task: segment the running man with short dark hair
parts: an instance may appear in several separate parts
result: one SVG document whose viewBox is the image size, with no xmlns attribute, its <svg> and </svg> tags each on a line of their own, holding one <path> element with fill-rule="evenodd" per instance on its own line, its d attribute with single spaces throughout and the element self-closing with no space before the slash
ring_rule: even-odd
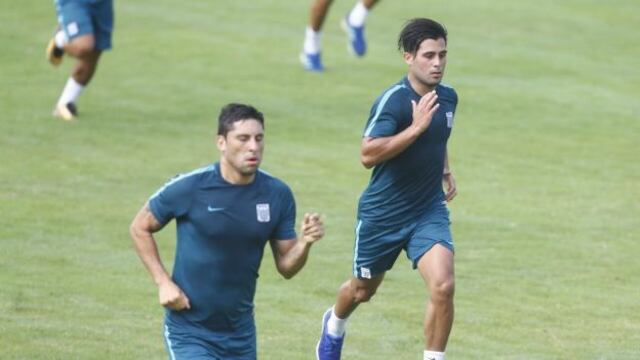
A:
<svg viewBox="0 0 640 360">
<path fill-rule="evenodd" d="M 154 194 L 134 218 L 130 231 L 137 253 L 158 287 L 159 303 L 166 308 L 164 336 L 170 359 L 256 359 L 256 335 L 253 304 L 259 268 L 266 243 L 270 243 L 278 272 L 288 279 L 292 277 L 304 266 L 312 244 L 324 236 L 323 223 L 317 213 L 305 214 L 301 227 L 301 234 L 298 238 L 294 229 L 296 210 L 293 194 L 285 183 L 258 169 L 261 162 L 264 145 L 264 117 L 254 107 L 240 104 L 230 104 L 223 108 L 219 118 L 217 145 L 221 155 L 219 162 L 174 178 Z M 153 234 L 158 231 L 173 219 L 177 222 L 177 244 L 172 276 L 164 269 Z"/>
<path fill-rule="evenodd" d="M 359 201 L 355 239 L 353 267 L 353 277 L 340 286 L 335 305 L 324 313 L 322 325 L 322 333 L 316 349 L 317 358 L 323 360 L 340 360 L 347 319 L 359 304 L 369 300 L 383 280 L 386 271 L 390 270 L 403 249 L 428 286 L 431 295 L 427 307 L 424 322 L 425 345 L 424 360 L 442 360 L 453 320 L 454 272 L 454 248 L 450 229 L 449 212 L 446 205 L 457 193 L 455 182 L 448 163 L 447 144 L 453 125 L 458 98 L 455 90 L 441 84 L 447 58 L 447 32 L 441 24 L 429 19 L 419 18 L 407 23 L 400 34 L 398 44 L 408 68 L 408 75 L 381 94 L 372 106 L 361 145 L 361 162 L 367 168 L 374 168 L 370 182 Z"/>
</svg>

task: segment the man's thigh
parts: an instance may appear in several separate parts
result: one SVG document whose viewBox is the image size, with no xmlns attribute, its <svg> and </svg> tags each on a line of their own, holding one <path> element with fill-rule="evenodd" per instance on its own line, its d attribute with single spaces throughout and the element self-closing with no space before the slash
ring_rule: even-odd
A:
<svg viewBox="0 0 640 360">
<path fill-rule="evenodd" d="M 422 256 L 430 250 L 434 245 L 438 244 L 442 245 L 453 253 L 454 249 L 453 239 L 450 228 L 450 222 L 449 211 L 446 206 L 446 203 L 436 203 L 430 210 L 426 212 L 417 223 L 414 231 L 406 246 L 407 257 L 412 261 L 413 268 L 415 269 Z"/>
<path fill-rule="evenodd" d="M 399 254 L 406 244 L 410 235 L 409 229 L 399 226 L 387 227 L 382 224 L 375 224 L 361 220 L 359 220 L 356 227 L 354 252 L 353 271 L 354 276 L 359 279 L 370 279 L 384 273 L 392 268 Z"/>
</svg>

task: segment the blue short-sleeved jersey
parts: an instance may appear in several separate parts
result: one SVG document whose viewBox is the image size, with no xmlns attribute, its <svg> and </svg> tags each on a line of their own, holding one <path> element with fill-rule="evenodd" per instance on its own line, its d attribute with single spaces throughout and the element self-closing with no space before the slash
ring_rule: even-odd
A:
<svg viewBox="0 0 640 360">
<path fill-rule="evenodd" d="M 442 186 L 442 180 L 447 141 L 451 132 L 458 99 L 456 93 L 452 88 L 439 84 L 435 89 L 438 96 L 439 107 L 426 131 L 419 136 L 417 140 L 396 156 L 375 166 L 368 186 L 363 193 L 359 201 L 358 214 L 359 219 L 373 223 L 392 225 L 404 224 L 410 222 L 425 211 L 435 201 L 442 201 L 444 197 Z M 386 91 L 374 102 L 363 137 L 385 137 L 392 136 L 406 129 L 412 122 L 412 100 L 418 102 L 421 96 L 413 90 L 406 77 Z"/>
<path fill-rule="evenodd" d="M 221 177 L 219 162 L 210 166 L 177 177 L 170 181 L 149 199 L 150 210 L 162 225 L 175 218 L 177 225 L 177 246 L 172 278 L 189 298 L 191 309 L 180 311 L 168 311 L 167 316 L 172 323 L 202 326 L 208 330 L 221 331 L 233 331 L 238 323 L 245 322 L 246 316 L 252 316 L 253 302 L 260 263 L 267 240 L 287 240 L 296 238 L 295 229 L 295 202 L 292 193 L 287 184 L 259 170 L 253 182 L 246 185 L 232 185 Z"/>
</svg>

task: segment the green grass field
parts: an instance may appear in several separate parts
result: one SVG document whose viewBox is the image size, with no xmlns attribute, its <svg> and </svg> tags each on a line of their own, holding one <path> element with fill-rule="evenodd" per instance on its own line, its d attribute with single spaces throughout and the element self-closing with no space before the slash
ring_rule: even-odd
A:
<svg viewBox="0 0 640 360">
<path fill-rule="evenodd" d="M 458 90 L 460 101 L 449 152 L 460 193 L 451 206 L 456 249 L 456 317 L 447 352 L 448 359 L 640 359 L 640 151 L 640 81 L 638 35 L 640 4 L 636 0 L 603 1 L 382 1 L 368 19 L 370 51 L 362 61 L 347 54 L 345 39 L 337 24 L 354 1 L 336 1 L 326 24 L 323 41 L 326 74 L 305 74 L 298 62 L 309 1 L 116 1 L 115 49 L 103 56 L 96 77 L 79 102 L 81 120 L 69 124 L 49 116 L 73 63 L 68 59 L 56 70 L 44 60 L 44 47 L 56 23 L 52 2 L 27 0 L 3 4 L 0 13 L 0 293 L 0 359 L 166 359 L 161 333 L 162 313 L 154 286 L 132 248 L 127 226 L 138 209 L 169 177 L 214 161 L 218 156 L 212 141 L 220 106 L 232 101 L 249 102 L 266 113 L 267 143 L 264 169 L 288 182 L 296 194 L 299 215 L 312 209 L 325 215 L 326 237 L 314 247 L 306 268 L 289 282 L 277 276 L 269 250 L 265 252 L 256 298 L 259 357 L 263 359 L 312 359 L 323 311 L 333 303 L 338 285 L 350 275 L 355 205 L 370 175 L 358 162 L 360 136 L 373 99 L 405 73 L 405 66 L 394 46 L 401 24 L 410 17 L 427 16 L 441 21 L 450 29 L 449 60 L 445 81 Z M 427 293 L 421 279 L 402 255 L 372 302 L 361 307 L 350 320 L 344 359 L 421 359 L 423 349 L 421 324 Z M 175 242 L 173 224 L 157 236 L 166 266 L 171 266 Z"/>
</svg>

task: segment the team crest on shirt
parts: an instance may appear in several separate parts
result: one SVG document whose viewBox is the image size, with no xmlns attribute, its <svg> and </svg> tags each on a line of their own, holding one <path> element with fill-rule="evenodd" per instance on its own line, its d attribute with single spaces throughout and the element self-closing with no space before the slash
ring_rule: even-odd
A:
<svg viewBox="0 0 640 360">
<path fill-rule="evenodd" d="M 256 207 L 257 218 L 258 222 L 269 222 L 270 220 L 270 211 L 269 204 L 267 203 L 265 204 L 257 204 Z"/>
<path fill-rule="evenodd" d="M 446 112 L 445 114 L 447 121 L 447 126 L 448 128 L 452 128 L 454 121 L 454 113 L 452 112 Z"/>
</svg>

